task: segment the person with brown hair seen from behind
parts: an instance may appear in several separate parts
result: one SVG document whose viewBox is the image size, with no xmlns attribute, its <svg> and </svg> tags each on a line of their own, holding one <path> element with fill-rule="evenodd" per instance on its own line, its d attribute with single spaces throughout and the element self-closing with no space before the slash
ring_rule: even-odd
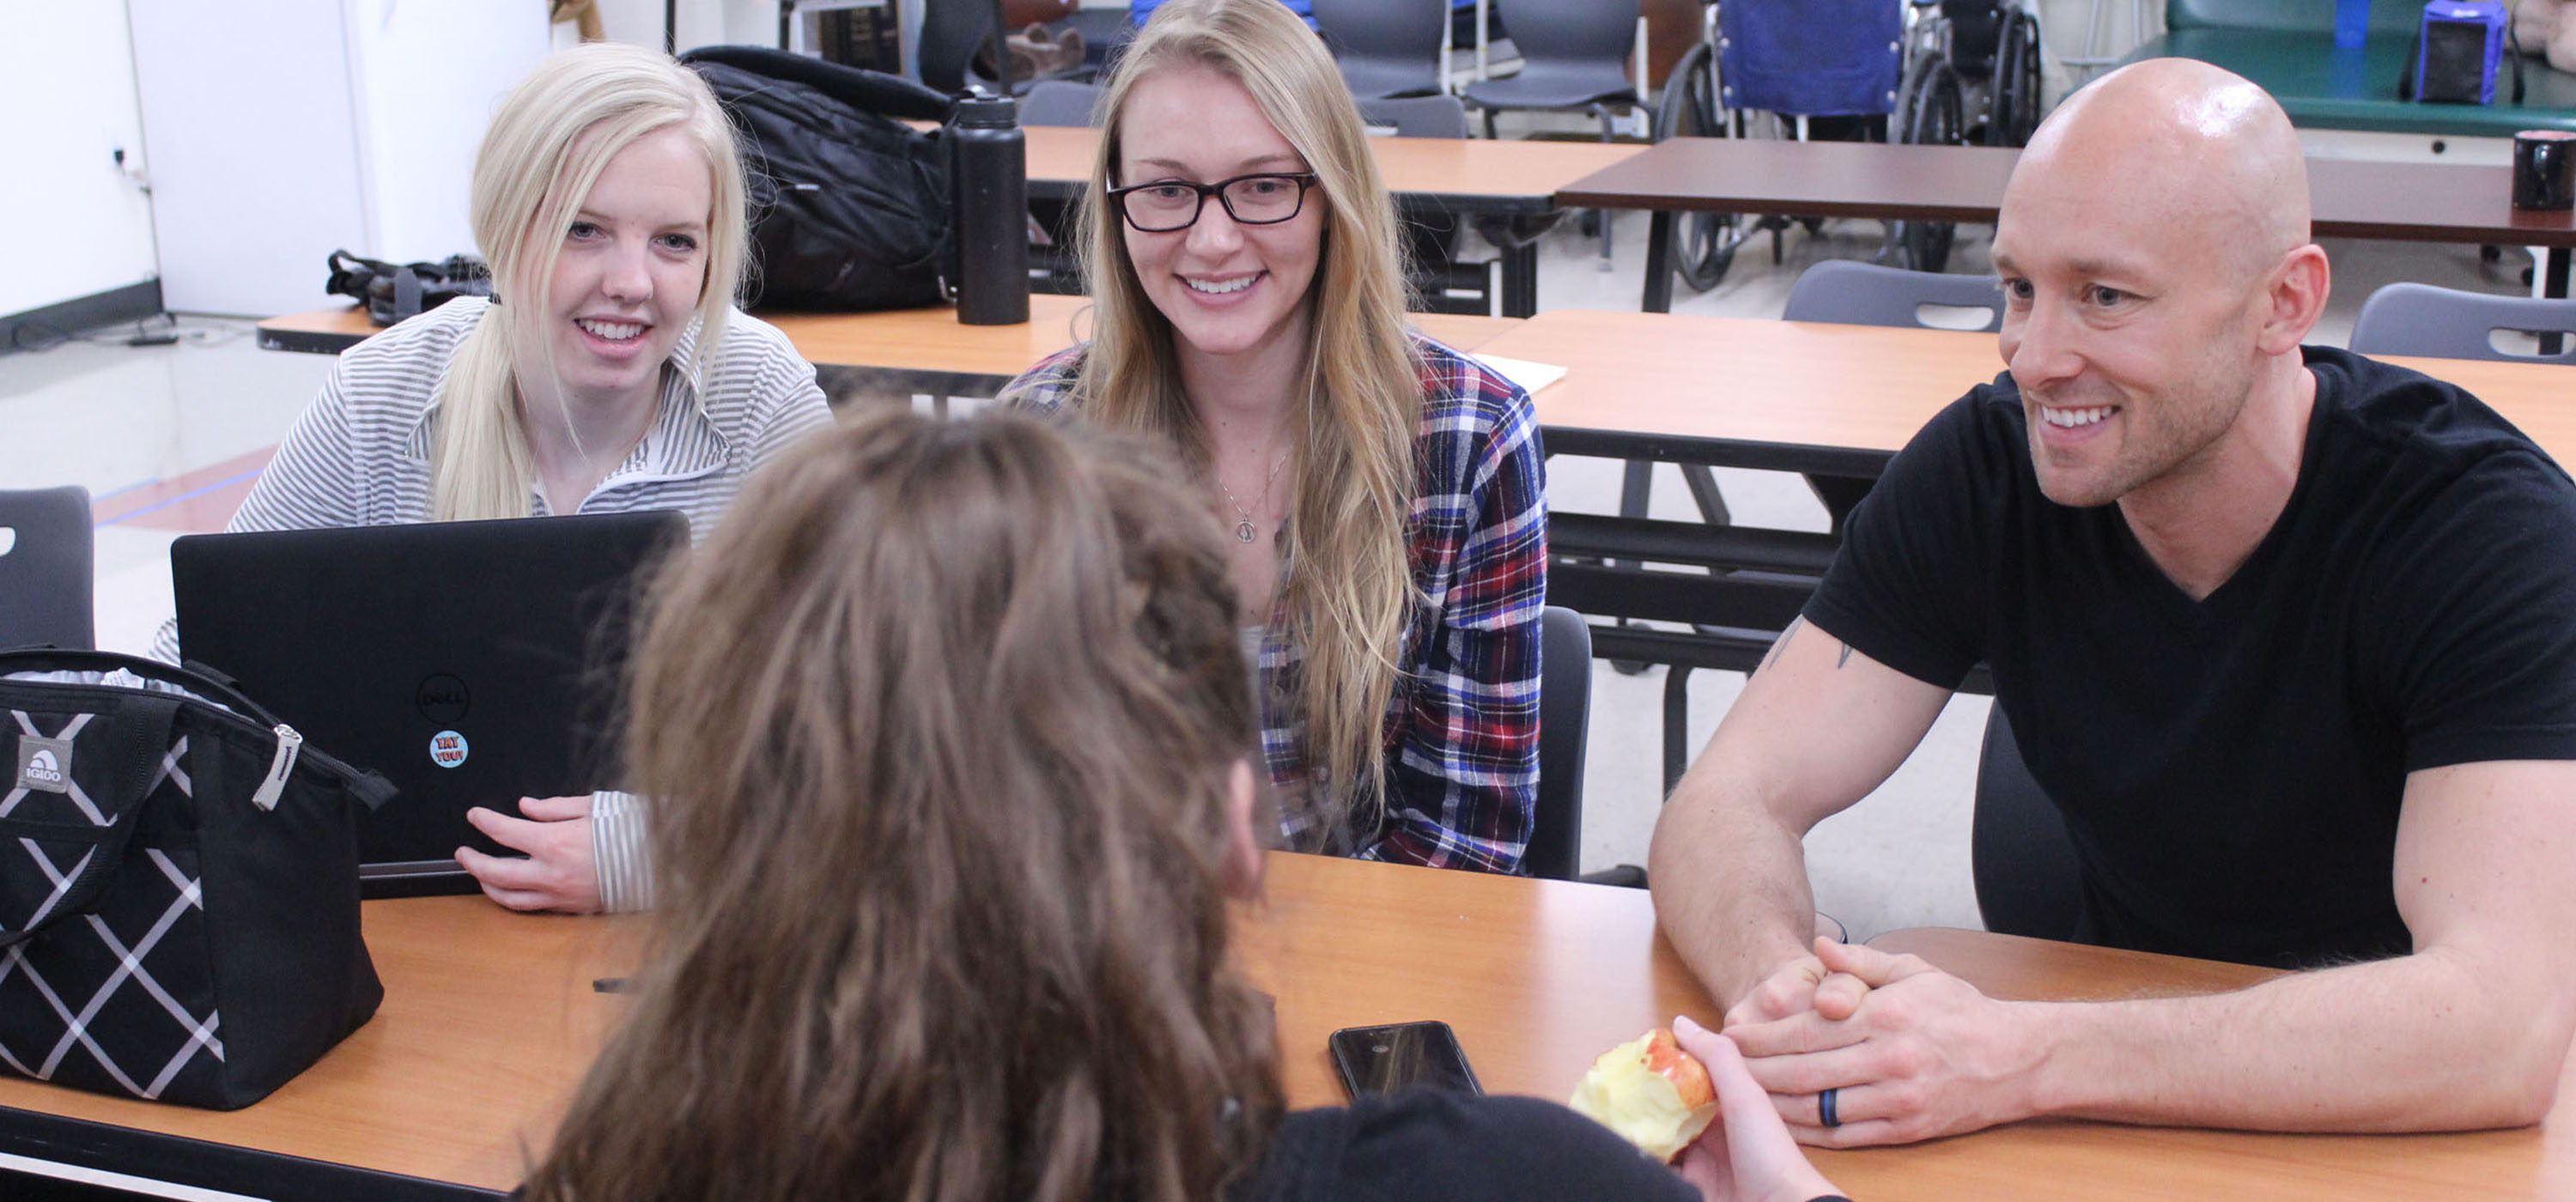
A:
<svg viewBox="0 0 2576 1202">
<path fill-rule="evenodd" d="M 2329 262 L 2312 241 L 2302 147 L 2280 106 L 2248 81 L 2191 59 L 2155 59 L 2106 75 L 2062 104 L 2020 158 L 2003 199 L 1992 256 L 2008 302 L 1999 345 L 2009 371 L 1937 415 L 1889 465 L 1806 611 L 1754 675 L 1660 818 L 1650 865 L 1662 925 L 1729 1012 L 1727 1028 L 1802 1139 L 1827 1146 L 1920 1140 L 2040 1115 L 2285 1131 L 2433 1131 L 2532 1124 L 2548 1112 L 2576 1022 L 2576 892 L 2565 875 L 2576 809 L 2576 484 L 2531 441 L 2459 388 L 2337 349 L 2301 346 L 2327 301 Z M 1875 787 L 1914 747 L 1965 672 L 1982 659 L 2034 778 L 2065 818 L 2081 881 L 2080 941 L 2304 970 L 2235 994 L 2082 1004 L 1999 1003 L 1923 961 L 1806 939 L 1812 909 L 1800 838 Z"/>
<path fill-rule="evenodd" d="M 1004 391 L 1004 399 L 1154 436 L 1179 451 L 1228 521 L 1231 575 L 1253 619 L 1243 638 L 1260 663 L 1264 760 L 1283 796 L 1282 825 L 1292 848 L 1444 867 L 1515 872 L 1529 839 L 1536 794 L 1541 619 L 1546 582 L 1544 470 L 1531 403 L 1525 391 L 1469 358 L 1407 330 L 1398 225 L 1351 94 L 1320 39 L 1276 0 L 1170 0 L 1126 51 L 1100 103 L 1104 132 L 1080 229 L 1096 319 L 1094 339 L 1043 361 Z"/>
<path fill-rule="evenodd" d="M 1258 896 L 1256 716 L 1217 514 L 1163 453 L 1133 439 L 1003 411 L 948 423 L 897 410 L 870 415 L 795 450 L 751 483 L 728 519 L 658 582 L 633 664 L 629 764 L 654 797 L 650 835 L 664 894 L 630 1012 L 581 1087 L 525 1192 L 530 1202 L 1077 1202 L 1322 1202 L 1327 1199 L 1804 1199 L 1827 1193 L 1722 1037 L 1681 1024 L 1728 1098 L 1726 1120 L 1687 1155 L 1693 1187 L 1593 1122 L 1539 1099 L 1413 1093 L 1349 1108 L 1284 1113 L 1269 1003 L 1240 976 L 1230 953 L 1228 900 Z"/>
</svg>

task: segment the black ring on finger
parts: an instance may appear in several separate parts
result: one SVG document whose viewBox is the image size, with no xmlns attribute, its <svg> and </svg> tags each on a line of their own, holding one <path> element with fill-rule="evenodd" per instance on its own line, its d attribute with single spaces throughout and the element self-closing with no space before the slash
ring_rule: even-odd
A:
<svg viewBox="0 0 2576 1202">
<path fill-rule="evenodd" d="M 1840 1126 L 1837 1103 L 1838 1087 L 1824 1089 L 1819 1096 L 1819 1110 L 1821 1126 L 1830 1129 Z"/>
</svg>

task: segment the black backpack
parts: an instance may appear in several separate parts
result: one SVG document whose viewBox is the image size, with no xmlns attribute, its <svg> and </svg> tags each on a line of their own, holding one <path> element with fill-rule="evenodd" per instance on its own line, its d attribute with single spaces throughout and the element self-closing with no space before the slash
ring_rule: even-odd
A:
<svg viewBox="0 0 2576 1202">
<path fill-rule="evenodd" d="M 915 131 L 897 119 L 945 120 L 950 98 L 905 79 L 760 47 L 712 46 L 689 51 L 681 60 L 703 76 L 734 121 L 743 146 L 750 198 L 752 258 L 744 306 L 847 311 L 920 307 L 944 302 L 954 254 L 947 150 L 938 131 Z"/>
</svg>

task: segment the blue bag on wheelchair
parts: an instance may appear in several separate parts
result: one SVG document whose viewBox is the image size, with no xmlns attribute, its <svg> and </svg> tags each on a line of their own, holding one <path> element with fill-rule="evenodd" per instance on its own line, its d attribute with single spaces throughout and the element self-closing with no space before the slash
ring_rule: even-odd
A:
<svg viewBox="0 0 2576 1202">
<path fill-rule="evenodd" d="M 2434 0 L 2424 5 L 2414 45 L 2408 55 L 2399 88 L 2400 98 L 2435 103 L 2494 104 L 2499 67 L 2509 63 L 2513 74 L 2512 103 L 2524 102 L 2524 81 L 2519 57 L 2511 50 L 2511 17 L 2499 0 Z"/>
<path fill-rule="evenodd" d="M 1902 0 L 1727 0 L 1719 9 L 1720 105 L 1725 108 L 1775 112 L 1800 116 L 1881 115 L 1894 113 L 1901 74 Z"/>
</svg>

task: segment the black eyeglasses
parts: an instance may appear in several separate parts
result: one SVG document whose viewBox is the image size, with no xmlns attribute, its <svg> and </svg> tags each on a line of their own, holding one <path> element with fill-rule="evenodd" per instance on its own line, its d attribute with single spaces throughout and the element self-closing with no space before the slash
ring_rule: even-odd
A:
<svg viewBox="0 0 2576 1202">
<path fill-rule="evenodd" d="M 1107 195 L 1123 217 L 1138 232 L 1156 233 L 1183 230 L 1197 222 L 1207 198 L 1214 196 L 1238 225 L 1265 225 L 1289 221 L 1301 212 L 1303 193 L 1320 179 L 1315 173 L 1257 173 L 1204 184 L 1180 180 L 1164 180 L 1107 190 Z"/>
</svg>

